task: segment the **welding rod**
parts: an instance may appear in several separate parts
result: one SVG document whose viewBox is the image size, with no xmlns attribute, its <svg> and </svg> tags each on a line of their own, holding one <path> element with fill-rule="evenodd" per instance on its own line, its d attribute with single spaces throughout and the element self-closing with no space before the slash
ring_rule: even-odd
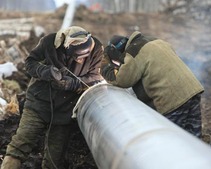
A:
<svg viewBox="0 0 211 169">
<path fill-rule="evenodd" d="M 66 70 L 72 75 L 85 85 L 86 87 L 90 88 L 90 86 L 83 81 L 72 72 L 68 69 L 66 67 L 65 70 Z"/>
</svg>

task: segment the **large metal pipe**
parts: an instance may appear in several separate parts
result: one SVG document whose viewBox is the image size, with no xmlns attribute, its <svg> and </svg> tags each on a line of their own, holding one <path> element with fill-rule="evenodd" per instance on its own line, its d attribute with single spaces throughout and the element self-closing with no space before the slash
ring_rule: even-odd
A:
<svg viewBox="0 0 211 169">
<path fill-rule="evenodd" d="M 147 106 L 137 99 L 129 92 L 126 90 L 106 84 L 100 84 L 89 89 L 82 95 L 74 110 L 77 116 L 78 123 L 81 130 L 91 151 L 97 165 L 99 169 L 211 169 L 211 150 L 210 146 L 180 128 L 152 109 Z"/>
</svg>

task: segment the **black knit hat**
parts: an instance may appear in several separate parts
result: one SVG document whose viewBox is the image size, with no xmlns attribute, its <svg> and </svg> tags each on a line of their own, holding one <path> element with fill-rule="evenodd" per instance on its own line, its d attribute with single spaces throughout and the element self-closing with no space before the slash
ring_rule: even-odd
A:
<svg viewBox="0 0 211 169">
<path fill-rule="evenodd" d="M 124 36 L 116 35 L 114 35 L 110 40 L 108 43 L 108 45 L 112 45 L 122 53 L 124 52 L 126 44 L 127 44 L 128 38 Z"/>
</svg>

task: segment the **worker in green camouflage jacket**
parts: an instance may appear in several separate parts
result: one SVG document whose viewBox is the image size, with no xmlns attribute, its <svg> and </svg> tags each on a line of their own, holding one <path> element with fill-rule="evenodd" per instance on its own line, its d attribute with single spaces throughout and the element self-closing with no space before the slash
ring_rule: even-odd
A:
<svg viewBox="0 0 211 169">
<path fill-rule="evenodd" d="M 68 137 L 70 130 L 72 110 L 74 107 L 77 100 L 85 89 L 103 80 L 103 78 L 100 73 L 100 67 L 103 54 L 103 47 L 99 40 L 93 36 L 83 28 L 77 26 L 73 26 L 66 29 L 62 29 L 55 33 L 44 36 L 39 43 L 30 53 L 25 62 L 26 69 L 32 77 L 28 87 L 22 116 L 16 133 L 7 147 L 6 154 L 1 169 L 17 169 L 21 167 L 21 162 L 25 161 L 32 150 L 44 133 L 46 134 L 44 155 L 42 165 L 42 169 L 53 169 L 62 168 L 62 166 L 64 151 L 67 147 Z"/>
<path fill-rule="evenodd" d="M 117 35 L 113 36 L 104 51 L 104 56 L 101 68 L 101 73 L 107 82 L 123 88 L 128 88 L 132 87 L 138 99 L 165 116 L 176 124 L 198 137 L 201 137 L 201 115 L 200 104 L 201 94 L 204 90 L 202 86 L 191 71 L 177 55 L 170 44 L 160 39 L 145 36 L 136 30 L 129 38 L 127 37 Z"/>
</svg>

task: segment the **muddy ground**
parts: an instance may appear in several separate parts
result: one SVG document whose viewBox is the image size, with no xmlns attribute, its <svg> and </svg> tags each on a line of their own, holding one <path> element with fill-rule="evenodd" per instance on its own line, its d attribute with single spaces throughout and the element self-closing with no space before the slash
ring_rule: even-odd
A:
<svg viewBox="0 0 211 169">
<path fill-rule="evenodd" d="M 95 13 L 90 11 L 83 7 L 82 7 L 77 10 L 74 18 L 73 25 L 78 25 L 83 27 L 101 40 L 105 46 L 110 37 L 115 34 L 130 35 L 134 30 L 138 30 L 145 34 L 149 34 L 166 40 L 172 44 L 177 52 L 184 61 L 187 64 L 204 86 L 205 90 L 202 96 L 202 102 L 203 134 L 203 140 L 210 144 L 211 128 L 211 72 L 211 45 L 210 41 L 211 37 L 211 33 L 210 24 L 205 23 L 203 20 L 198 20 L 187 14 L 184 14 L 175 16 L 171 14 L 147 14 L 143 13 L 135 14 L 130 14 L 122 13 L 113 15 L 104 13 Z M 72 128 L 71 137 L 69 141 L 70 142 L 66 156 L 66 168 L 71 169 L 97 169 L 91 154 L 81 133 L 76 123 L 74 123 Z M 47 33 L 55 32 L 60 29 L 64 15 L 65 7 L 62 7 L 54 13 L 39 14 L 25 13 L 11 13 L 1 12 L 0 19 L 8 18 L 29 17 L 35 17 L 35 23 L 44 27 Z M 15 132 L 20 118 L 20 116 L 13 116 L 0 122 L 0 159 L 4 157 L 6 146 Z M 27 161 L 23 164 L 22 169 L 40 169 L 40 165 L 42 156 L 42 140 L 35 148 Z M 38 38 L 32 38 L 23 44 L 29 52 L 38 42 Z M 0 160 L 1 165 L 2 160 Z"/>
</svg>

